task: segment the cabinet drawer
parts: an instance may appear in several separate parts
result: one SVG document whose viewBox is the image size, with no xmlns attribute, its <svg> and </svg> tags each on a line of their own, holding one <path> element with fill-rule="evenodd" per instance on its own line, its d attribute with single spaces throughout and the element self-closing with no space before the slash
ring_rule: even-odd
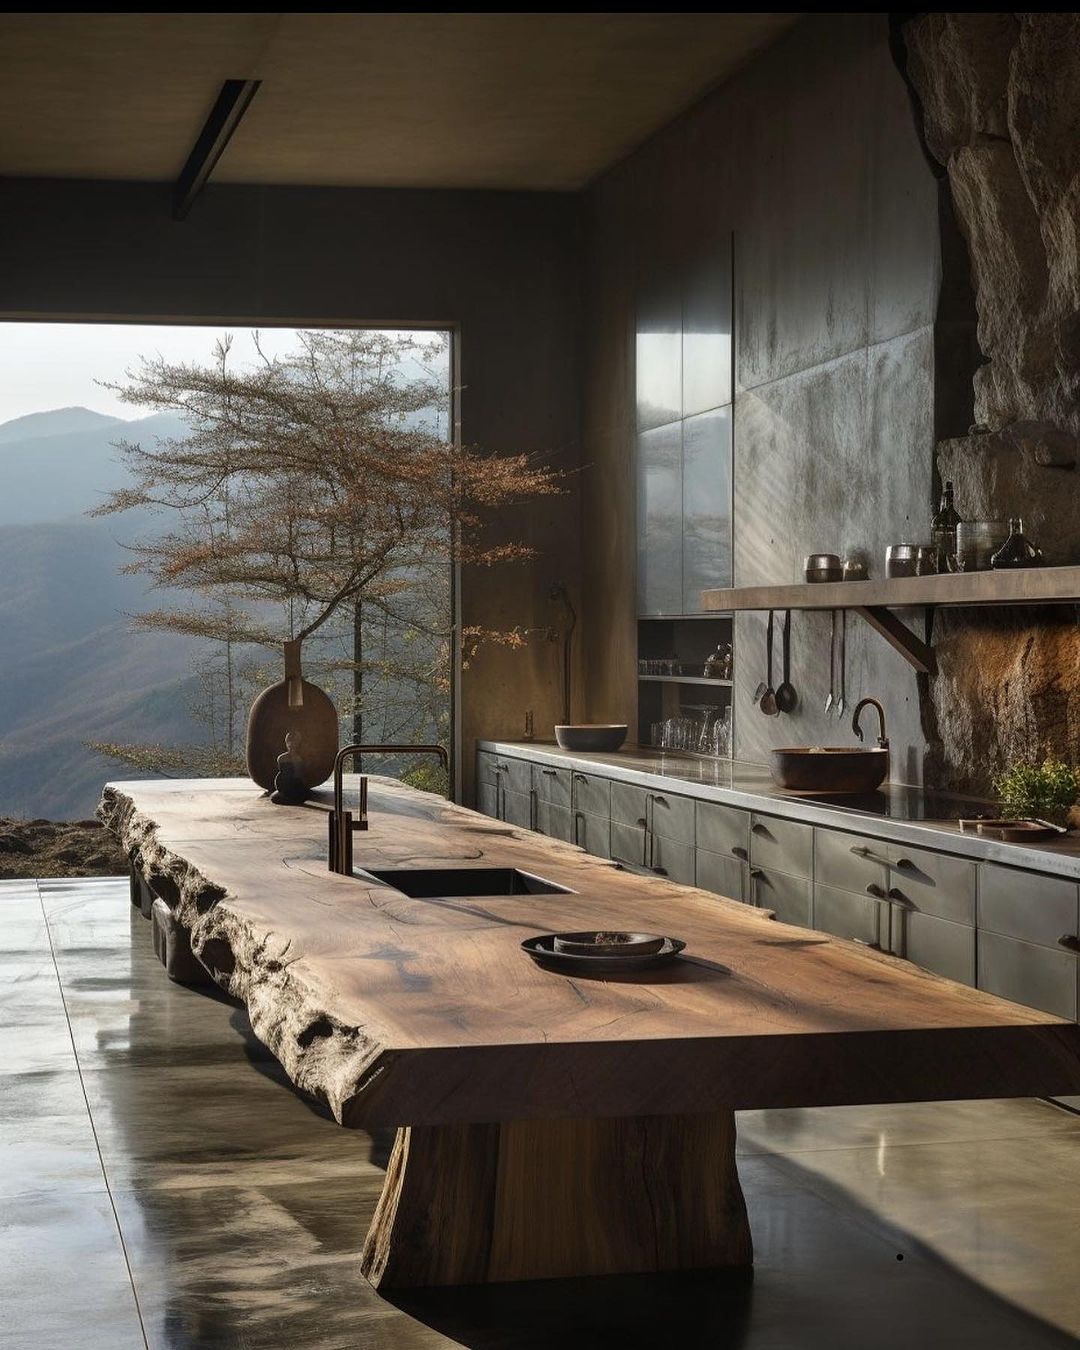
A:
<svg viewBox="0 0 1080 1350">
<path fill-rule="evenodd" d="M 610 798 L 611 820 L 623 824 L 640 825 L 644 827 L 648 805 L 648 794 L 644 789 L 615 780 L 611 783 Z"/>
<path fill-rule="evenodd" d="M 894 911 L 894 927 L 893 948 L 894 953 L 929 971 L 972 987 L 976 981 L 976 935 L 973 927 L 913 910 L 908 912 Z"/>
<path fill-rule="evenodd" d="M 496 760 L 503 776 L 503 780 L 507 788 L 519 794 L 529 794 L 533 787 L 532 776 L 533 764 L 529 761 L 500 756 Z"/>
<path fill-rule="evenodd" d="M 532 795 L 529 791 L 524 793 L 508 789 L 504 789 L 502 795 L 502 819 L 517 826 L 529 829 L 533 829 Z"/>
<path fill-rule="evenodd" d="M 650 814 L 649 823 L 653 833 L 657 836 L 689 846 L 692 854 L 695 837 L 695 803 L 693 799 L 662 792 L 650 792 Z"/>
<path fill-rule="evenodd" d="M 497 765 L 497 757 L 489 752 L 479 751 L 477 755 L 477 781 L 482 784 L 495 784 L 498 776 Z"/>
<path fill-rule="evenodd" d="M 1050 948 L 989 932 L 980 932 L 978 951 L 978 987 L 986 991 L 1067 1019 L 1075 1019 L 1077 1015 L 1077 956 L 1063 950 Z"/>
<path fill-rule="evenodd" d="M 654 833 L 650 842 L 650 856 L 648 862 L 648 870 L 655 874 L 677 883 L 693 886 L 695 879 L 695 860 L 693 844 L 683 842 Z"/>
<path fill-rule="evenodd" d="M 694 799 L 669 793 L 643 789 L 614 780 L 611 785 L 611 821 L 626 824 L 646 823 L 656 835 L 692 846 L 694 842 Z"/>
<path fill-rule="evenodd" d="M 499 789 L 495 783 L 480 781 L 478 795 L 478 811 L 495 818 L 499 818 Z"/>
<path fill-rule="evenodd" d="M 976 894 L 977 866 L 974 862 L 933 851 L 890 844 L 888 854 L 893 864 L 889 883 L 902 899 L 921 913 L 972 926 L 976 923 Z"/>
<path fill-rule="evenodd" d="M 748 864 L 730 855 L 720 854 L 698 848 L 696 852 L 696 885 L 704 889 L 745 903 L 749 898 Z"/>
<path fill-rule="evenodd" d="M 978 923 L 979 929 L 1056 949 L 1062 936 L 1078 934 L 1078 888 L 1075 882 L 993 864 L 981 864 L 979 875 Z"/>
<path fill-rule="evenodd" d="M 855 893 L 865 893 L 867 885 L 875 885 L 885 890 L 889 884 L 886 864 L 889 860 L 886 846 L 863 836 L 830 829 L 816 828 L 814 832 L 814 881 L 826 886 Z"/>
<path fill-rule="evenodd" d="M 749 902 L 761 908 L 773 910 L 779 921 L 803 927 L 810 927 L 812 907 L 812 885 L 809 880 L 766 869 L 750 868 L 749 873 Z"/>
<path fill-rule="evenodd" d="M 744 810 L 715 803 L 698 801 L 696 805 L 696 843 L 698 848 L 709 852 L 746 861 L 749 857 L 749 838 L 750 814 Z"/>
<path fill-rule="evenodd" d="M 571 775 L 569 769 L 559 769 L 542 765 L 533 765 L 533 786 L 537 794 L 538 801 L 569 810 L 571 803 Z"/>
<path fill-rule="evenodd" d="M 644 870 L 647 862 L 646 853 L 647 836 L 643 825 L 628 824 L 612 820 L 610 826 L 610 855 L 611 859 L 638 870 Z"/>
<path fill-rule="evenodd" d="M 597 815 L 576 809 L 573 814 L 573 837 L 572 841 L 594 856 L 608 859 L 611 855 L 611 823 L 608 815 Z"/>
<path fill-rule="evenodd" d="M 534 829 L 547 836 L 569 842 L 572 838 L 572 816 L 569 807 L 560 806 L 538 799 L 534 806 L 535 818 Z"/>
<path fill-rule="evenodd" d="M 574 771 L 572 775 L 572 804 L 574 809 L 595 816 L 611 817 L 611 780 L 595 775 Z"/>
<path fill-rule="evenodd" d="M 792 876 L 810 878 L 812 874 L 813 830 L 811 826 L 770 816 L 754 813 L 751 822 L 750 857 L 752 865 L 782 872 Z"/>
<path fill-rule="evenodd" d="M 816 929 L 876 947 L 883 945 L 887 922 L 882 903 L 867 896 L 830 887 L 814 885 L 813 925 Z"/>
</svg>

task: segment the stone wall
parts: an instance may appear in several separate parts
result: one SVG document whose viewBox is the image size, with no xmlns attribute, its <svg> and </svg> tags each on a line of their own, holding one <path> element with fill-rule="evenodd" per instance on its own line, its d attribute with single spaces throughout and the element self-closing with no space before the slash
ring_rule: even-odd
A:
<svg viewBox="0 0 1080 1350">
<path fill-rule="evenodd" d="M 966 519 L 1020 517 L 1051 565 L 1080 562 L 1080 249 L 1080 14 L 1002 14 L 932 13 L 913 20 L 904 30 L 909 75 L 921 101 L 928 149 L 946 169 L 958 221 L 967 242 L 983 360 L 974 377 L 975 424 L 967 435 L 942 440 L 936 451 L 939 475 L 956 481 L 958 507 Z M 1076 722 L 1080 696 L 1080 630 L 1073 608 L 940 614 L 935 624 L 942 674 L 928 686 L 932 776 L 954 786 L 981 789 L 1007 758 L 1046 745 L 1074 760 L 1078 757 Z"/>
</svg>

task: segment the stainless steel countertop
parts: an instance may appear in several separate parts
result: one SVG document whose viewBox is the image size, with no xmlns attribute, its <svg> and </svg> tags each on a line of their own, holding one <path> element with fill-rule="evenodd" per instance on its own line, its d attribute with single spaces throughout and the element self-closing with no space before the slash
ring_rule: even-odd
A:
<svg viewBox="0 0 1080 1350">
<path fill-rule="evenodd" d="M 478 740 L 477 749 L 505 755 L 525 757 L 550 766 L 611 773 L 624 781 L 656 790 L 684 790 L 691 796 L 812 824 L 850 831 L 875 839 L 942 850 L 979 861 L 991 861 L 1080 880 L 1080 835 L 1038 844 L 1008 843 L 961 831 L 958 825 L 949 821 L 909 820 L 872 815 L 840 806 L 811 801 L 775 787 L 767 766 L 738 761 L 698 759 L 633 746 L 610 754 L 567 751 L 551 743 Z"/>
</svg>

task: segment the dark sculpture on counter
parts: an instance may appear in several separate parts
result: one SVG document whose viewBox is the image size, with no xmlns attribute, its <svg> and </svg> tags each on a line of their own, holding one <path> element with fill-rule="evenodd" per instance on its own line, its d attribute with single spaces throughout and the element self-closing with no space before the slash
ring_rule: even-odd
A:
<svg viewBox="0 0 1080 1350">
<path fill-rule="evenodd" d="M 302 804 L 309 796 L 309 790 L 303 780 L 304 767 L 302 759 L 298 753 L 302 738 L 299 732 L 289 730 L 285 736 L 285 752 L 277 757 L 277 770 L 270 799 L 274 804 L 285 805 Z"/>
</svg>

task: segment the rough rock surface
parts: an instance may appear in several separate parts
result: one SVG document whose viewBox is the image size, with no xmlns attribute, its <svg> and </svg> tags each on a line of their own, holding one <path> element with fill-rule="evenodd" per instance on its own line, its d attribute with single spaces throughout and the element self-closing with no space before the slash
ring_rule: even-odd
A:
<svg viewBox="0 0 1080 1350">
<path fill-rule="evenodd" d="M 1072 606 L 974 611 L 939 610 L 935 620 L 935 639 L 940 671 L 929 687 L 939 744 L 931 748 L 927 777 L 950 789 L 979 794 L 990 792 L 992 779 L 1012 760 L 1048 749 L 1074 760 L 1080 739 L 1080 627 L 1076 611 Z"/>
<path fill-rule="evenodd" d="M 1080 434 L 1080 260 L 1077 250 L 1080 192 L 1080 13 L 994 14 L 934 13 L 921 16 L 905 28 L 910 74 L 923 104 L 927 145 L 947 168 L 957 214 L 968 244 L 979 319 L 979 342 L 988 363 L 975 374 L 976 416 L 979 425 L 996 432 L 1019 420 L 1039 421 Z"/>
<path fill-rule="evenodd" d="M 1020 517 L 1050 564 L 1080 563 L 1080 251 L 1080 13 L 926 13 L 904 26 L 909 74 L 921 100 L 928 148 L 947 169 L 956 213 L 968 247 L 978 318 L 978 339 L 985 362 L 974 374 L 975 426 L 967 437 L 940 442 L 936 456 L 939 475 L 956 483 L 958 508 L 965 519 Z M 1049 748 L 1074 763 L 1080 756 L 1080 640 L 1073 608 L 938 612 L 935 622 L 940 674 L 926 686 L 922 713 L 929 742 L 926 779 L 981 793 L 1008 759 Z"/>
<path fill-rule="evenodd" d="M 0 817 L 0 879 L 14 879 L 46 877 L 110 876 L 127 874 L 127 861 L 115 838 L 101 827 L 97 821 L 55 822 L 43 819 L 25 820 Z"/>
</svg>

